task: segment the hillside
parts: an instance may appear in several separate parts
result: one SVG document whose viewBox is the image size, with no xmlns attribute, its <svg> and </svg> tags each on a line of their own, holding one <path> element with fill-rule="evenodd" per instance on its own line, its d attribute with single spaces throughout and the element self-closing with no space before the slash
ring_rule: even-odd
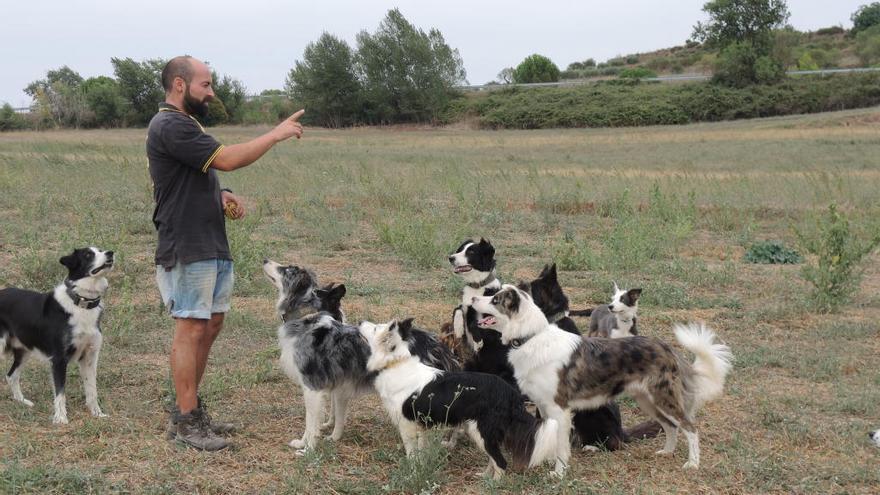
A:
<svg viewBox="0 0 880 495">
<path fill-rule="evenodd" d="M 839 27 L 830 27 L 811 32 L 801 32 L 791 29 L 776 31 L 776 53 L 789 70 L 845 68 L 862 67 L 863 65 L 856 53 L 856 40 L 849 31 Z M 611 76 L 626 68 L 646 68 L 660 75 L 687 74 L 709 74 L 716 56 L 715 51 L 699 44 L 689 42 L 684 45 L 665 48 L 650 52 L 621 55 L 595 65 L 589 63 L 589 60 L 569 64 L 562 74 L 562 79 L 572 79 Z"/>
</svg>

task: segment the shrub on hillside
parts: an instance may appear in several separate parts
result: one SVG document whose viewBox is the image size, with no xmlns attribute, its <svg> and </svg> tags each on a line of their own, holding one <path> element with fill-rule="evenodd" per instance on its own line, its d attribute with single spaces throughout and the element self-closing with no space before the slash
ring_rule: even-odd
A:
<svg viewBox="0 0 880 495">
<path fill-rule="evenodd" d="M 522 61 L 514 70 L 514 81 L 519 84 L 530 83 L 555 82 L 559 81 L 560 75 L 560 71 L 556 65 L 547 57 L 537 54 L 533 54 Z"/>
<path fill-rule="evenodd" d="M 658 75 L 653 71 L 649 69 L 641 67 L 636 67 L 632 68 L 627 68 L 620 71 L 618 77 L 626 79 L 633 79 L 654 78 Z"/>
</svg>

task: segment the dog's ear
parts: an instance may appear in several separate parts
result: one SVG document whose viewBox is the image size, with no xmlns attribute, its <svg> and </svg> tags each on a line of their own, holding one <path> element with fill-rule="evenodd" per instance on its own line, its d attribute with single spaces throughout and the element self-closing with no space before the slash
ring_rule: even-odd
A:
<svg viewBox="0 0 880 495">
<path fill-rule="evenodd" d="M 557 275 L 556 264 L 554 263 L 550 265 L 545 265 L 540 275 L 539 274 L 539 278 L 547 280 L 555 283 L 557 280 Z"/>
<path fill-rule="evenodd" d="M 76 254 L 75 249 L 72 253 L 61 258 L 60 258 L 59 262 L 70 270 L 72 271 L 78 268 L 80 264 L 80 258 Z"/>
<path fill-rule="evenodd" d="M 620 290 L 616 281 L 613 281 L 613 290 L 615 294 L 620 291 Z"/>
<path fill-rule="evenodd" d="M 525 292 L 531 292 L 531 285 L 529 282 L 521 281 L 517 284 L 517 288 Z"/>
<path fill-rule="evenodd" d="M 481 237 L 480 243 L 478 245 L 481 251 L 490 256 L 494 256 L 495 252 L 494 246 L 486 239 Z"/>
<path fill-rule="evenodd" d="M 636 289 L 630 289 L 627 293 L 628 296 L 631 302 L 631 305 L 636 303 L 638 300 L 643 289 L 639 288 L 634 288 Z"/>
<path fill-rule="evenodd" d="M 345 296 L 346 292 L 346 288 L 344 284 L 339 284 L 329 289 L 328 294 L 328 298 L 332 300 L 341 300 Z"/>
<path fill-rule="evenodd" d="M 391 330 L 397 332 L 400 336 L 402 341 L 408 341 L 411 335 L 413 318 L 409 318 L 399 322 L 396 320 L 393 321 L 391 325 Z"/>
</svg>

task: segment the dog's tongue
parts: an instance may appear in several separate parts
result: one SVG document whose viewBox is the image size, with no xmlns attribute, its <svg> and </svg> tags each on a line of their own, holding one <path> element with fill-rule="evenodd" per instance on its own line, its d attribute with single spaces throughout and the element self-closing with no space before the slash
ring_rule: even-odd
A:
<svg viewBox="0 0 880 495">
<path fill-rule="evenodd" d="M 466 265 L 464 266 L 456 267 L 454 270 L 455 273 L 460 273 L 470 271 L 473 269 L 470 265 Z"/>
<path fill-rule="evenodd" d="M 492 325 L 496 323 L 496 320 L 494 316 L 485 316 L 485 317 L 479 320 L 478 323 L 479 326 L 483 327 Z"/>
</svg>

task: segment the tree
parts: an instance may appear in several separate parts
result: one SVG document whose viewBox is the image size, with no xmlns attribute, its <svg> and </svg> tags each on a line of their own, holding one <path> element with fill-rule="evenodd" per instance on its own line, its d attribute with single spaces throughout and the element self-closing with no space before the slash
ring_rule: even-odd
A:
<svg viewBox="0 0 880 495">
<path fill-rule="evenodd" d="M 75 71 L 66 66 L 62 66 L 61 68 L 47 71 L 47 78 L 31 82 L 23 91 L 34 98 L 38 113 L 47 117 L 52 125 L 66 127 L 79 127 L 87 124 L 89 110 L 81 88 L 83 78 Z"/>
<path fill-rule="evenodd" d="M 733 43 L 744 43 L 758 50 L 759 54 L 766 55 L 772 41 L 773 30 L 784 26 L 790 15 L 785 0 L 712 0 L 704 4 L 703 10 L 711 17 L 707 23 L 698 22 L 691 37 L 697 41 L 718 48 L 723 48 Z"/>
<path fill-rule="evenodd" d="M 880 2 L 874 2 L 870 4 L 861 6 L 852 14 L 851 19 L 853 23 L 852 33 L 855 34 L 876 25 L 880 24 Z"/>
<path fill-rule="evenodd" d="M 120 87 L 114 79 L 104 76 L 99 76 L 85 80 L 81 86 L 86 102 L 92 113 L 93 120 L 92 124 L 101 127 L 115 127 L 123 124 L 127 106 L 126 102 L 122 95 Z"/>
<path fill-rule="evenodd" d="M 120 88 L 121 95 L 127 102 L 129 112 L 127 116 L 128 122 L 138 125 L 146 125 L 157 111 L 159 102 L 164 101 L 165 94 L 161 84 L 161 72 L 165 65 L 166 61 L 162 59 L 154 59 L 137 62 L 130 58 L 111 58 L 115 76 Z"/>
<path fill-rule="evenodd" d="M 355 57 L 349 45 L 344 41 L 328 33 L 324 32 L 317 42 L 309 43 L 304 50 L 302 61 L 296 61 L 295 66 L 288 74 L 285 87 L 290 95 L 309 111 L 305 116 L 311 121 L 323 126 L 336 128 L 353 124 L 361 114 L 361 86 L 355 70 Z"/>
<path fill-rule="evenodd" d="M 856 52 L 861 62 L 865 65 L 872 65 L 880 62 L 880 25 L 876 25 L 859 32 L 856 36 Z"/>
<path fill-rule="evenodd" d="M 499 72 L 497 76 L 501 84 L 511 84 L 514 80 L 514 68 L 508 67 L 503 69 Z"/>
<path fill-rule="evenodd" d="M 537 53 L 525 58 L 514 70 L 514 81 L 520 84 L 527 83 L 558 82 L 560 75 L 560 69 L 548 58 Z"/>
<path fill-rule="evenodd" d="M 727 85 L 741 87 L 749 84 L 774 82 L 785 76 L 782 62 L 773 58 L 774 40 L 774 29 L 782 28 L 789 17 L 788 7 L 785 0 L 712 0 L 704 4 L 703 11 L 710 15 L 706 23 L 700 22 L 695 26 L 692 38 L 720 51 L 713 81 Z"/>
<path fill-rule="evenodd" d="M 364 110 L 368 120 L 374 122 L 422 121 L 435 119 L 446 106 L 456 85 L 466 82 L 466 73 L 458 50 L 450 48 L 438 30 L 432 29 L 427 33 L 415 27 L 405 19 L 397 8 L 388 12 L 375 33 L 361 32 L 357 35 L 358 46 L 356 60 L 358 73 L 364 88 Z"/>
<path fill-rule="evenodd" d="M 27 123 L 23 117 L 15 112 L 9 103 L 5 103 L 0 109 L 0 132 L 23 129 L 27 127 Z"/>
<path fill-rule="evenodd" d="M 241 121 L 243 105 L 248 92 L 242 82 L 228 75 L 219 78 L 216 72 L 212 70 L 213 87 L 216 98 L 220 99 L 224 106 L 227 117 L 227 121 L 231 123 L 238 123 Z"/>
</svg>

